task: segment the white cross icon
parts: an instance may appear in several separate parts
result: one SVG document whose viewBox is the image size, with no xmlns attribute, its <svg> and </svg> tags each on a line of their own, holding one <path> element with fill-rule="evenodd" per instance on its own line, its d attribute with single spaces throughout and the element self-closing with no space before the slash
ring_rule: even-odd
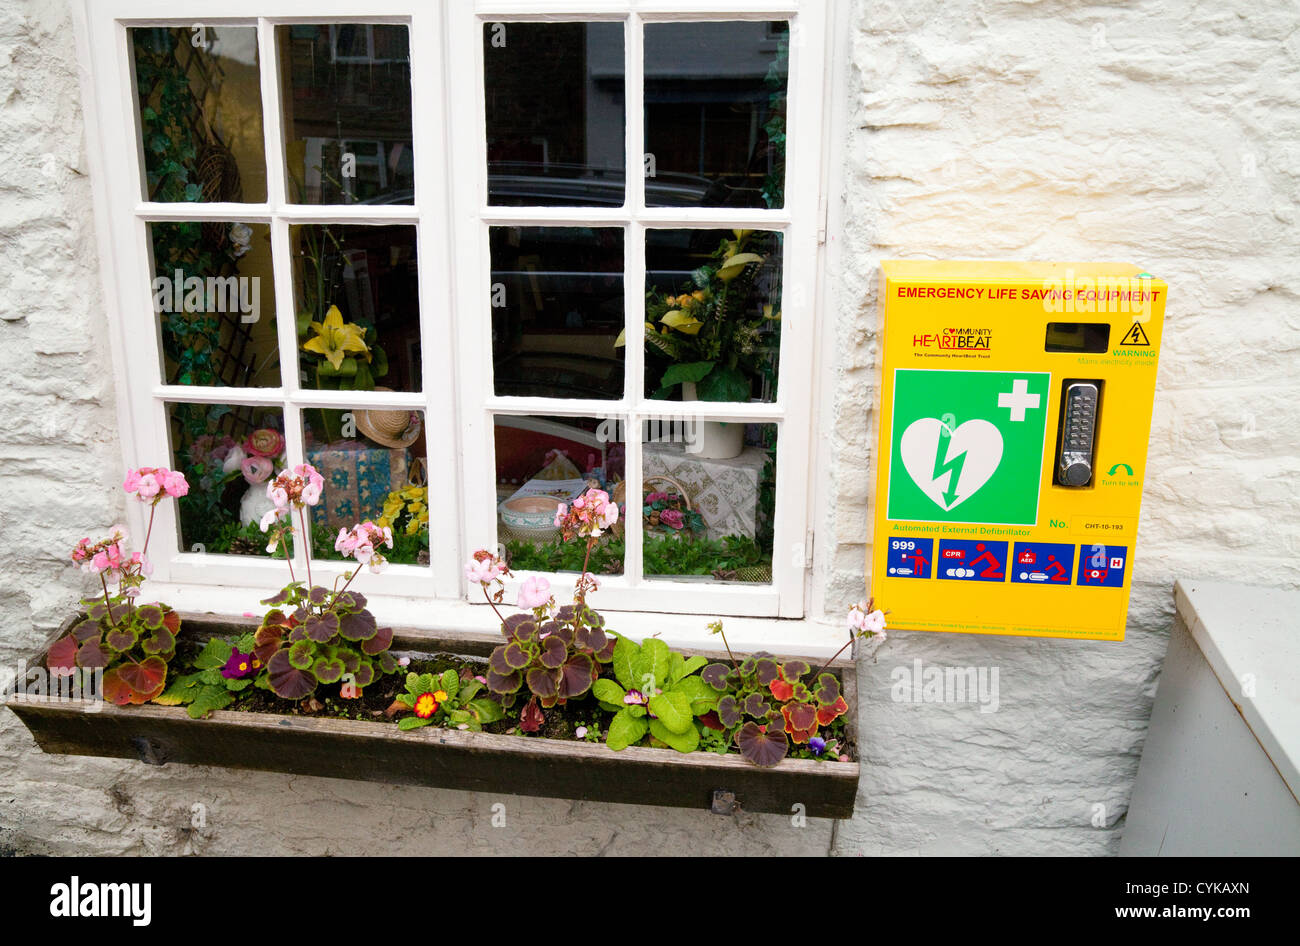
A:
<svg viewBox="0 0 1300 946">
<path fill-rule="evenodd" d="M 1014 422 L 1021 422 L 1025 420 L 1026 409 L 1037 409 L 1040 404 L 1040 395 L 1028 393 L 1028 379 L 1014 379 L 1012 391 L 1000 393 L 998 397 L 998 406 L 1010 409 L 1010 420 Z"/>
</svg>

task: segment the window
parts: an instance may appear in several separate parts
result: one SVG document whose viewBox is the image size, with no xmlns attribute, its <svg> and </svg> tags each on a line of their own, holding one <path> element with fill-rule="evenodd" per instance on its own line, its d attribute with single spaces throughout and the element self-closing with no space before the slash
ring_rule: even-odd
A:
<svg viewBox="0 0 1300 946">
<path fill-rule="evenodd" d="M 374 590 L 424 602 L 468 600 L 461 564 L 472 550 L 497 543 L 510 551 L 517 576 L 578 569 L 547 523 L 556 505 L 596 478 L 627 505 L 620 533 L 607 536 L 589 567 L 603 576 L 602 608 L 770 616 L 803 615 L 821 152 L 823 3 L 551 3 L 501 3 L 187 2 L 159 8 L 143 0 L 88 1 L 84 28 L 102 254 L 109 282 L 124 445 L 129 461 L 167 463 L 188 473 L 193 491 L 154 527 L 176 543 L 156 560 L 157 578 L 180 585 L 270 588 L 282 580 L 256 529 L 267 464 L 311 462 L 327 476 L 326 497 L 292 555 L 328 576 L 341 570 L 331 543 L 340 525 L 386 516 L 400 535 L 396 565 L 372 580 Z"/>
</svg>

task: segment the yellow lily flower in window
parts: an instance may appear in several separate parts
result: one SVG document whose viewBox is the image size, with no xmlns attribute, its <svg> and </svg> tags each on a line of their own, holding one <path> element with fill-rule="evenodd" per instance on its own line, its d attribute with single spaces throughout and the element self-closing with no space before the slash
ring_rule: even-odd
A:
<svg viewBox="0 0 1300 946">
<path fill-rule="evenodd" d="M 347 352 L 357 352 L 365 354 L 366 360 L 370 360 L 369 350 L 364 341 L 364 331 L 354 323 L 345 323 L 338 306 L 331 306 L 323 323 L 312 321 L 309 326 L 318 334 L 303 344 L 303 350 L 323 355 L 338 372 Z"/>
<path fill-rule="evenodd" d="M 660 322 L 685 334 L 692 335 L 697 334 L 704 323 L 679 310 L 674 310 L 667 313 L 661 318 Z"/>
</svg>

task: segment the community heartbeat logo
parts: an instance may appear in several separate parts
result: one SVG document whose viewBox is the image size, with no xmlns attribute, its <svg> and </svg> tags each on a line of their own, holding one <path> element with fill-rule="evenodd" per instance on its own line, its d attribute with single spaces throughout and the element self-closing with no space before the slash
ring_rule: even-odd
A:
<svg viewBox="0 0 1300 946">
<path fill-rule="evenodd" d="M 927 497 L 945 511 L 951 510 L 976 493 L 995 474 L 1003 455 L 1003 436 L 995 424 L 979 419 L 969 420 L 952 429 L 942 421 L 931 417 L 925 417 L 911 423 L 904 432 L 900 444 L 900 454 L 908 474 Z"/>
</svg>

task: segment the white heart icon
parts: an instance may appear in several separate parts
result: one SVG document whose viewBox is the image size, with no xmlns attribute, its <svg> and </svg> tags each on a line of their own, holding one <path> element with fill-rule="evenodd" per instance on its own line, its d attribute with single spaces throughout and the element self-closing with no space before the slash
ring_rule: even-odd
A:
<svg viewBox="0 0 1300 946">
<path fill-rule="evenodd" d="M 997 427 L 988 421 L 976 419 L 966 421 L 954 430 L 936 418 L 921 418 L 908 426 L 901 439 L 900 452 L 906 470 L 918 487 L 934 502 L 946 511 L 953 509 L 979 490 L 996 471 L 1003 454 L 1003 438 Z"/>
</svg>

